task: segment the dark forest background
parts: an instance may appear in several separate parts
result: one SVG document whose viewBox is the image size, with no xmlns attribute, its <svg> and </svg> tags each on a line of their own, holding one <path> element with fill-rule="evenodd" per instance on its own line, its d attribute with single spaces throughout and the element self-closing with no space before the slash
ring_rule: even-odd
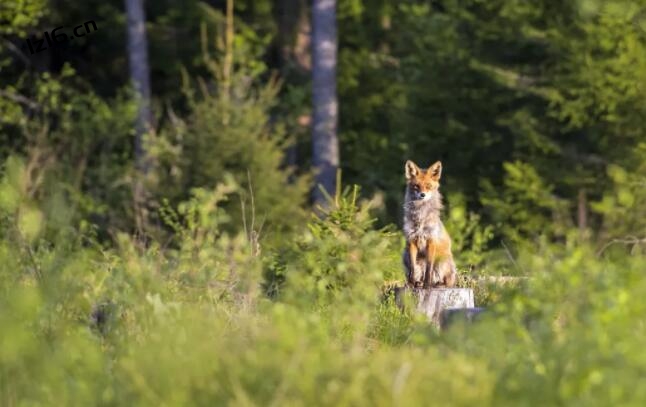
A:
<svg viewBox="0 0 646 407">
<path fill-rule="evenodd" d="M 639 2 L 552 2 L 478 1 L 399 2 L 348 0 L 337 4 L 338 40 L 337 74 L 339 163 L 344 183 L 361 185 L 363 196 L 381 195 L 383 205 L 378 215 L 381 225 L 400 220 L 403 183 L 403 162 L 410 158 L 424 166 L 441 159 L 446 167 L 443 188 L 449 207 L 463 207 L 494 227 L 495 238 L 512 242 L 541 235 L 557 240 L 574 227 L 599 244 L 626 234 L 637 234 L 643 224 L 627 231 L 609 213 L 636 202 L 627 179 L 644 168 L 644 33 Z M 312 174 L 311 31 L 311 6 L 304 0 L 264 1 L 234 1 L 232 49 L 226 47 L 226 1 L 158 1 L 145 3 L 152 110 L 151 135 L 147 148 L 152 164 L 147 188 L 151 201 L 184 199 L 192 187 L 214 186 L 230 173 L 242 184 L 256 181 L 258 209 L 277 230 L 295 225 L 293 214 L 309 207 L 307 190 L 315 187 L 300 176 Z M 4 5 L 2 36 L 2 156 L 18 153 L 42 162 L 38 170 L 54 169 L 85 202 L 82 208 L 100 229 L 133 230 L 135 211 L 131 203 L 134 154 L 133 99 L 128 62 L 127 16 L 123 2 L 27 1 Z M 63 25 L 63 32 L 92 19 L 100 29 L 73 42 L 32 55 L 24 51 L 24 40 Z M 230 52 L 232 68 L 226 80 L 222 71 Z"/>
</svg>

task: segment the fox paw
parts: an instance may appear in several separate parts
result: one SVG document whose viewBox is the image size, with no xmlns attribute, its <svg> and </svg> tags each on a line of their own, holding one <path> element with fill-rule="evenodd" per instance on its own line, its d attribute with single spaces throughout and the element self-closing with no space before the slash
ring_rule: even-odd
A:
<svg viewBox="0 0 646 407">
<path fill-rule="evenodd" d="M 408 279 L 407 284 L 409 287 L 416 288 L 422 287 L 423 283 L 422 281 L 417 281 Z"/>
</svg>

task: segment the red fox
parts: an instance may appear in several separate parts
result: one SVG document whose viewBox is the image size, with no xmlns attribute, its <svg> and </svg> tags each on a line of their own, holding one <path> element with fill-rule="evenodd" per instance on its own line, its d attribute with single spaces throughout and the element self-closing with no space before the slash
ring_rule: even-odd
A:
<svg viewBox="0 0 646 407">
<path fill-rule="evenodd" d="M 402 257 L 406 271 L 408 284 L 414 287 L 433 287 L 438 286 L 453 287 L 456 282 L 456 269 L 451 250 L 451 240 L 440 218 L 440 212 L 442 208 L 442 198 L 438 188 L 442 170 L 442 163 L 438 160 L 426 170 L 422 170 L 413 162 L 409 160 L 405 165 L 405 173 L 407 184 L 405 195 L 403 230 L 406 240 L 406 247 Z"/>
</svg>

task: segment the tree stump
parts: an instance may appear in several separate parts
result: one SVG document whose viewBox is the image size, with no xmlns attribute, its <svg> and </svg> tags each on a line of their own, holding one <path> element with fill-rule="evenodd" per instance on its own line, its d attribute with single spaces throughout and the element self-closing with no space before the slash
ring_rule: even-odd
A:
<svg viewBox="0 0 646 407">
<path fill-rule="evenodd" d="M 424 314 L 433 325 L 440 328 L 442 310 L 451 309 L 474 308 L 474 294 L 472 289 L 468 288 L 419 288 L 399 287 L 395 289 L 395 302 L 402 310 L 405 305 L 404 297 L 408 294 L 411 295 L 416 312 Z"/>
</svg>

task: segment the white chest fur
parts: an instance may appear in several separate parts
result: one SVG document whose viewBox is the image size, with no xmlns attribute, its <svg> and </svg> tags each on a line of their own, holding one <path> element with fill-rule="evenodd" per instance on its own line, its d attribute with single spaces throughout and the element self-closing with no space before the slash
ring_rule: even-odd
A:
<svg viewBox="0 0 646 407">
<path fill-rule="evenodd" d="M 435 206 L 432 202 L 422 205 L 410 205 L 405 208 L 405 213 L 403 229 L 405 236 L 408 241 L 413 241 L 417 244 L 419 251 L 425 250 L 428 241 L 440 240 L 444 232 L 442 223 L 439 216 L 440 204 Z"/>
<path fill-rule="evenodd" d="M 408 241 L 409 240 L 416 241 L 418 245 L 423 247 L 426 246 L 427 241 L 439 240 L 442 235 L 442 227 L 441 223 L 436 223 L 428 225 L 420 224 L 414 225 L 416 224 L 404 225 L 404 233 Z"/>
</svg>

